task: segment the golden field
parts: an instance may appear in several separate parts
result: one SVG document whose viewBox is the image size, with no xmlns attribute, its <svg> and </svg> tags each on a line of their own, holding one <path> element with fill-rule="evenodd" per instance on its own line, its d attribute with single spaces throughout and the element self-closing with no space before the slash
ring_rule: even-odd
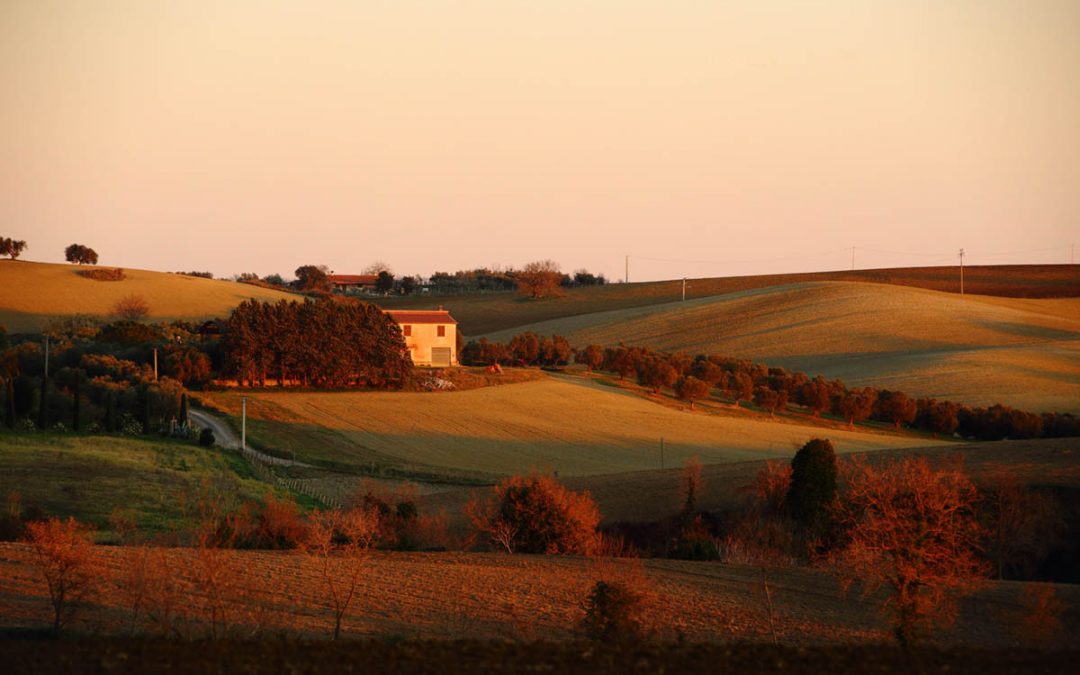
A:
<svg viewBox="0 0 1080 675">
<path fill-rule="evenodd" d="M 263 301 L 276 301 L 280 299 L 296 299 L 296 295 L 246 284 L 142 270 L 124 269 L 125 279 L 118 281 L 97 281 L 78 274 L 93 269 L 114 269 L 109 266 L 80 266 L 20 261 L 0 260 L 0 324 L 10 332 L 27 332 L 39 330 L 52 318 L 75 315 L 110 316 L 117 301 L 132 294 L 141 296 L 149 306 L 149 319 L 155 321 L 178 320 L 196 321 L 225 316 L 240 302 L 252 298 Z"/>
<path fill-rule="evenodd" d="M 706 464 L 772 457 L 788 457 L 812 436 L 829 435 L 841 452 L 926 445 L 926 438 L 881 431 L 822 428 L 803 418 L 770 418 L 764 414 L 718 406 L 692 411 L 666 397 L 645 397 L 639 392 L 605 383 L 605 379 L 566 375 L 502 386 L 449 392 L 248 392 L 249 438 L 276 454 L 323 466 L 395 463 L 405 468 L 463 471 L 488 477 L 537 470 L 568 476 L 624 472 L 661 467 L 660 442 L 663 437 L 665 466 L 677 466 L 694 455 Z M 208 393 L 206 400 L 231 415 L 239 415 L 239 394 L 235 392 Z"/>
<path fill-rule="evenodd" d="M 682 302 L 581 315 L 545 321 L 486 335 L 491 340 L 508 341 L 512 335 L 526 330 L 566 336 L 575 347 L 595 343 L 610 346 L 622 343 L 667 351 L 721 354 L 844 380 L 850 386 L 873 386 L 979 405 L 1003 403 L 1034 411 L 1080 412 L 1080 298 L 1026 299 L 954 294 L 900 286 L 844 282 L 814 282 L 756 289 Z"/>
</svg>

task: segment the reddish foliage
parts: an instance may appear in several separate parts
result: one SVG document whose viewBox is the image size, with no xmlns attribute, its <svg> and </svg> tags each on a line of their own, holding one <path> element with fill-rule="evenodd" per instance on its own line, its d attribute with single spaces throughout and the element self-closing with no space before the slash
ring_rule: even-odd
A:
<svg viewBox="0 0 1080 675">
<path fill-rule="evenodd" d="M 33 548 L 34 561 L 46 582 L 53 611 L 53 629 L 58 631 L 72 619 L 80 604 L 96 592 L 100 576 L 91 539 L 94 530 L 89 526 L 79 523 L 72 517 L 66 521 L 52 518 L 45 521 L 26 523 L 27 537 Z"/>
</svg>

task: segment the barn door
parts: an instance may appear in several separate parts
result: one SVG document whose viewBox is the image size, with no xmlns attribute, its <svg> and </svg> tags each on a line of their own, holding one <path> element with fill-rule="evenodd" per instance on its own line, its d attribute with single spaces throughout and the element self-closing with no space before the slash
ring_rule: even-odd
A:
<svg viewBox="0 0 1080 675">
<path fill-rule="evenodd" d="M 451 364 L 451 349 L 448 347 L 433 347 L 431 351 L 431 357 L 432 365 L 438 367 L 449 367 Z"/>
</svg>

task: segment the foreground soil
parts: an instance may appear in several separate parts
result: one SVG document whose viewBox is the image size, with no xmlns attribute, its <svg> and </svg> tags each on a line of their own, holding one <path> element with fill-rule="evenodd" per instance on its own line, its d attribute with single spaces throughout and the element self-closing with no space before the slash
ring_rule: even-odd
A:
<svg viewBox="0 0 1080 675">
<path fill-rule="evenodd" d="M 346 641 L 334 643 L 293 642 L 277 640 L 186 643 L 176 641 L 129 639 L 67 640 L 51 641 L 13 639 L 0 641 L 0 659 L 14 673 L 133 673 L 166 672 L 231 673 L 261 672 L 286 673 L 358 672 L 447 674 L 484 672 L 631 673 L 872 673 L 1027 674 L 1072 672 L 1078 652 L 1047 654 L 1032 651 L 922 650 L 907 654 L 889 646 L 792 648 L 755 644 L 714 645 L 669 643 L 616 646 L 581 643 L 526 643 L 483 641 Z"/>
</svg>

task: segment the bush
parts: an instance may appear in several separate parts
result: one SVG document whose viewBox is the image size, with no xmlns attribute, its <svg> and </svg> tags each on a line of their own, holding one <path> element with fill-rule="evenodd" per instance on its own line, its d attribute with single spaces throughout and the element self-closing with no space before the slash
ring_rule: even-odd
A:
<svg viewBox="0 0 1080 675">
<path fill-rule="evenodd" d="M 115 268 L 113 269 L 96 269 L 79 271 L 79 275 L 96 281 L 121 281 L 127 278 L 122 268 Z"/>
<path fill-rule="evenodd" d="M 641 617 L 644 603 L 642 594 L 623 582 L 599 580 L 594 584 L 584 603 L 585 615 L 582 621 L 582 629 L 587 637 L 594 640 L 611 643 L 632 642 L 641 639 L 643 631 Z"/>
<path fill-rule="evenodd" d="M 494 501 L 483 501 L 475 498 L 466 505 L 466 513 L 478 531 L 488 537 L 492 543 L 512 552 L 552 554 L 588 554 L 594 549 L 597 541 L 596 530 L 600 520 L 599 511 L 588 492 L 576 493 L 570 491 L 551 477 L 535 475 L 525 476 L 512 476 L 494 487 Z"/>
<path fill-rule="evenodd" d="M 204 428 L 199 432 L 198 442 L 200 446 L 207 447 L 213 446 L 216 440 L 212 429 L 208 428 Z"/>
<path fill-rule="evenodd" d="M 150 309 L 148 304 L 142 296 L 132 294 L 123 298 L 113 305 L 112 312 L 124 320 L 133 321 L 137 321 L 146 317 L 149 313 Z"/>
</svg>

